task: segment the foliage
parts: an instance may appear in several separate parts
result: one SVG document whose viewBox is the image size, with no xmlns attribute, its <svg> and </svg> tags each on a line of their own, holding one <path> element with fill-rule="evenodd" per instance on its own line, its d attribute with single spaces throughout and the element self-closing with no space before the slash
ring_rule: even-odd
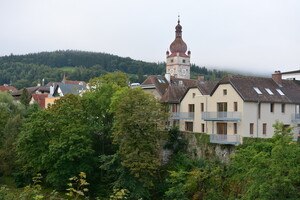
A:
<svg viewBox="0 0 300 200">
<path fill-rule="evenodd" d="M 121 163 L 120 155 L 117 152 L 116 154 L 108 156 L 101 156 L 101 164 L 100 168 L 105 172 L 103 178 L 106 178 L 111 181 L 108 183 L 110 187 L 107 189 L 110 189 L 109 194 L 110 192 L 109 198 L 111 195 L 115 197 L 116 191 L 120 191 L 120 187 L 121 188 L 129 192 L 126 193 L 126 198 L 134 200 L 139 199 L 151 199 L 151 195 L 149 189 L 143 185 L 140 181 L 131 174 L 129 170 L 124 167 Z"/>
<path fill-rule="evenodd" d="M 14 102 L 12 98 L 8 93 L 4 93 L 0 92 L 0 174 L 8 175 L 12 173 L 15 167 L 15 142 L 16 138 L 19 133 L 24 113 L 24 107 L 21 105 Z"/>
<path fill-rule="evenodd" d="M 299 188 L 300 184 L 300 146 L 291 140 L 291 128 L 287 128 L 281 123 L 274 124 L 275 134 L 271 141 L 259 141 L 240 148 L 236 153 L 232 160 L 230 167 L 230 175 L 229 184 L 232 189 L 231 194 L 232 198 L 249 199 L 296 199 L 300 198 Z"/>
<path fill-rule="evenodd" d="M 26 88 L 25 87 L 22 91 L 21 97 L 20 98 L 20 102 L 26 107 L 28 107 L 31 99 L 31 96 Z"/>
<path fill-rule="evenodd" d="M 113 139 L 118 146 L 118 152 L 121 157 L 122 165 L 129 169 L 130 173 L 140 180 L 145 186 L 149 187 L 153 186 L 153 180 L 157 174 L 157 170 L 160 165 L 159 154 L 161 137 L 165 134 L 163 121 L 166 116 L 160 104 L 154 97 L 147 94 L 140 88 L 136 89 L 124 88 L 113 97 L 111 109 L 115 113 Z"/>
<path fill-rule="evenodd" d="M 189 158 L 185 155 L 180 153 L 171 164 L 171 168 L 169 172 L 169 175 L 166 180 L 169 186 L 164 196 L 168 199 L 179 199 L 177 200 L 186 199 L 223 199 L 222 195 L 223 193 L 224 183 L 223 178 L 224 174 L 224 170 L 223 166 L 219 163 L 214 163 L 209 161 L 203 160 L 193 160 Z"/>
<path fill-rule="evenodd" d="M 73 199 L 77 199 L 81 197 L 85 197 L 87 192 L 89 191 L 87 187 L 89 184 L 86 180 L 86 175 L 84 172 L 80 172 L 77 178 L 76 176 L 69 178 L 70 183 L 68 183 L 68 187 L 70 187 L 66 190 L 69 192 L 65 195 L 67 195 Z"/>
<path fill-rule="evenodd" d="M 127 197 L 129 192 L 127 189 L 114 189 L 113 193 L 114 194 L 110 196 L 110 200 L 118 200 L 127 199 L 126 195 Z"/>
<path fill-rule="evenodd" d="M 187 145 L 187 141 L 183 138 L 182 134 L 179 130 L 179 127 L 172 127 L 168 132 L 168 140 L 165 145 L 164 148 L 172 150 L 175 155 L 179 152 L 184 152 L 186 149 Z"/>
<path fill-rule="evenodd" d="M 86 119 L 82 108 L 83 106 L 79 97 L 72 95 L 60 99 L 54 106 L 47 110 L 39 111 L 31 115 L 25 123 L 17 143 L 18 161 L 24 172 L 29 172 L 33 174 L 44 171 L 46 172 L 45 176 L 46 182 L 58 189 L 64 188 L 68 178 L 79 171 L 91 172 L 95 163 L 94 152 L 92 148 L 92 140 L 89 133 L 89 128 L 85 122 Z"/>
<path fill-rule="evenodd" d="M 118 71 L 117 71 L 113 73 L 109 73 L 104 75 L 103 76 L 91 79 L 89 83 L 90 83 L 91 88 L 95 90 L 105 84 L 111 84 L 116 85 L 120 87 L 124 87 L 128 86 L 129 81 L 128 77 L 125 73 Z"/>
</svg>

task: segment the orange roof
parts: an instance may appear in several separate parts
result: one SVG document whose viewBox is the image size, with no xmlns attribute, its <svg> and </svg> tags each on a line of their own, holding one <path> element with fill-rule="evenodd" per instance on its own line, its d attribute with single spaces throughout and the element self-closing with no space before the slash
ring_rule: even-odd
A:
<svg viewBox="0 0 300 200">
<path fill-rule="evenodd" d="M 5 92 L 7 91 L 12 92 L 17 90 L 15 87 L 7 85 L 1 85 L 0 87 L 0 91 Z"/>
<path fill-rule="evenodd" d="M 32 99 L 33 97 L 34 101 L 38 103 L 38 104 L 41 108 L 45 108 L 45 98 L 49 97 L 48 96 L 48 94 L 32 94 Z"/>
</svg>

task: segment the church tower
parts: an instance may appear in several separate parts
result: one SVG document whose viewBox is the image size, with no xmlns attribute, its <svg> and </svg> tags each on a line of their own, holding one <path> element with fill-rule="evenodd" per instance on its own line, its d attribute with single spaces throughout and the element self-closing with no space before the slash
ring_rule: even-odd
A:
<svg viewBox="0 0 300 200">
<path fill-rule="evenodd" d="M 180 24 L 180 20 L 178 17 L 178 23 L 176 27 L 175 28 L 175 39 L 171 44 L 169 50 L 171 51 L 167 51 L 166 54 L 167 59 L 166 63 L 166 73 L 170 74 L 170 75 L 175 77 L 178 78 L 190 79 L 190 60 L 191 52 L 187 50 L 187 46 L 185 42 L 183 41 L 182 36 L 182 27 Z"/>
</svg>

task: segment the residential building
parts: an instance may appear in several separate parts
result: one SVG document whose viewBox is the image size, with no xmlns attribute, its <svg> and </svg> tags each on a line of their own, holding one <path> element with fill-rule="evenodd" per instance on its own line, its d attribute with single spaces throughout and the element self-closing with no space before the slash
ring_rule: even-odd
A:
<svg viewBox="0 0 300 200">
<path fill-rule="evenodd" d="M 269 138 L 273 136 L 274 132 L 273 124 L 277 121 L 283 122 L 287 126 L 291 126 L 295 127 L 294 132 L 297 136 L 299 134 L 300 118 L 299 110 L 300 100 L 300 86 L 293 81 L 289 80 L 282 80 L 281 74 L 276 72 L 272 76 L 272 78 L 253 77 L 247 76 L 227 76 L 217 83 L 209 95 L 202 93 L 199 89 L 191 88 L 182 99 L 180 104 L 181 112 L 191 111 L 194 109 L 194 120 L 182 120 L 180 128 L 182 130 L 201 132 L 204 130 L 211 135 L 211 142 L 229 144 L 237 144 L 241 143 L 243 137 L 250 137 Z M 193 129 L 189 129 L 191 125 L 193 122 Z M 192 110 L 191 105 L 196 105 Z M 203 104 L 203 109 L 200 108 Z"/>
<path fill-rule="evenodd" d="M 279 71 L 277 72 L 282 74 L 282 79 L 292 80 L 296 80 L 300 81 L 300 70 L 294 70 L 296 71 L 281 72 Z"/>
<path fill-rule="evenodd" d="M 180 112 L 178 109 L 178 111 L 180 118 L 180 130 L 184 131 L 199 132 L 207 132 L 207 122 L 202 119 L 200 114 L 207 111 L 211 92 L 217 84 L 219 82 L 215 81 L 204 81 L 204 79 L 202 80 L 198 80 L 196 85 L 187 89 L 185 93 L 181 98 L 180 106 Z"/>
</svg>

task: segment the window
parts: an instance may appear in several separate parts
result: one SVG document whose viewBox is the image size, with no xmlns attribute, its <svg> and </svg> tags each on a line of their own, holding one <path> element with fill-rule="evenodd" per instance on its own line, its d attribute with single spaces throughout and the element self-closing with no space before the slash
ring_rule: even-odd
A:
<svg viewBox="0 0 300 200">
<path fill-rule="evenodd" d="M 187 61 L 184 59 L 181 61 L 184 63 Z"/>
<path fill-rule="evenodd" d="M 281 104 L 281 112 L 284 113 L 285 113 L 285 104 Z"/>
<path fill-rule="evenodd" d="M 194 112 L 195 108 L 194 104 L 189 104 L 188 107 L 188 112 Z"/>
<path fill-rule="evenodd" d="M 196 94 L 194 92 L 193 94 L 192 92 L 192 96 L 194 99 Z"/>
<path fill-rule="evenodd" d="M 237 112 L 238 110 L 238 103 L 236 102 L 234 102 L 234 111 Z"/>
<path fill-rule="evenodd" d="M 204 103 L 201 103 L 201 112 L 204 112 Z"/>
<path fill-rule="evenodd" d="M 250 135 L 253 135 L 254 131 L 254 123 L 250 123 Z"/>
<path fill-rule="evenodd" d="M 253 88 L 256 92 L 258 94 L 262 94 L 262 93 L 257 87 L 253 87 Z"/>
<path fill-rule="evenodd" d="M 217 105 L 217 112 L 227 112 L 227 102 L 218 102 Z"/>
<path fill-rule="evenodd" d="M 280 89 L 276 89 L 276 90 L 280 95 L 284 96 L 285 95 Z"/>
<path fill-rule="evenodd" d="M 267 94 L 274 95 L 272 91 L 268 88 L 265 88 L 265 90 L 269 93 Z"/>
<path fill-rule="evenodd" d="M 172 112 L 178 112 L 178 109 L 177 104 L 172 104 Z"/>
<path fill-rule="evenodd" d="M 266 135 L 267 129 L 267 124 L 265 123 L 263 123 L 263 135 Z"/>
<path fill-rule="evenodd" d="M 205 131 L 205 124 L 203 122 L 201 125 L 201 130 L 203 134 Z"/>
<path fill-rule="evenodd" d="M 227 95 L 227 89 L 223 89 L 223 95 Z"/>
<path fill-rule="evenodd" d="M 234 134 L 237 134 L 237 123 L 232 124 L 234 125 Z"/>
<path fill-rule="evenodd" d="M 172 63 L 175 61 L 172 59 L 169 61 Z"/>
<path fill-rule="evenodd" d="M 193 130 L 193 122 L 185 122 L 185 131 L 189 131 L 192 132 Z"/>
<path fill-rule="evenodd" d="M 274 112 L 274 103 L 270 103 L 270 112 Z"/>
</svg>

